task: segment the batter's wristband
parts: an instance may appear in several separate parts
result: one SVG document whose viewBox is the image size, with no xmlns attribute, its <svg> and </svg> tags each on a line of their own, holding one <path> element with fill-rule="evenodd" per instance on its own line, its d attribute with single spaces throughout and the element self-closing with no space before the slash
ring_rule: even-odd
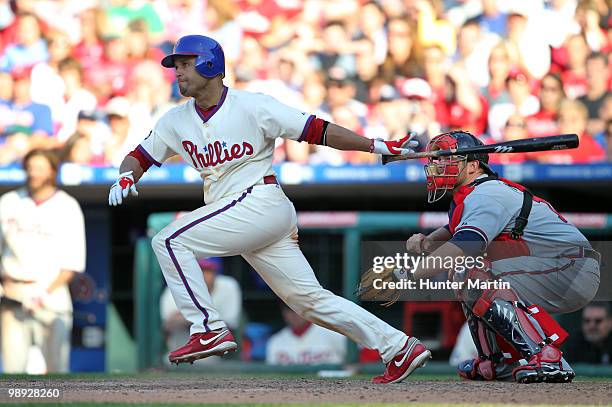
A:
<svg viewBox="0 0 612 407">
<path fill-rule="evenodd" d="M 329 122 L 324 120 L 323 128 L 322 131 L 322 135 L 320 143 L 320 145 L 327 146 L 327 130 L 329 123 Z"/>
</svg>

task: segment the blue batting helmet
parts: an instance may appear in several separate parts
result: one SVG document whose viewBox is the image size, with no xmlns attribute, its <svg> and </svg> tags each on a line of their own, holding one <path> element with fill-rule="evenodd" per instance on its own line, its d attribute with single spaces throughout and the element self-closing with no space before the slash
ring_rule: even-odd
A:
<svg viewBox="0 0 612 407">
<path fill-rule="evenodd" d="M 161 62 L 162 66 L 169 68 L 175 67 L 174 57 L 178 55 L 189 55 L 196 56 L 195 67 L 196 71 L 202 76 L 210 78 L 220 74 L 225 75 L 225 67 L 224 54 L 221 45 L 212 38 L 200 35 L 188 35 L 180 38 L 174 46 L 173 53 L 163 58 Z"/>
</svg>

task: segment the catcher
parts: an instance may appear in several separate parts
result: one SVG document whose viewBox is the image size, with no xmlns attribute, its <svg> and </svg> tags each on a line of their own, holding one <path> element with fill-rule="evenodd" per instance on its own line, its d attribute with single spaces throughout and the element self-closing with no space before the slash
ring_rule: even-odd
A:
<svg viewBox="0 0 612 407">
<path fill-rule="evenodd" d="M 464 283 L 455 293 L 462 304 L 479 357 L 459 364 L 458 375 L 470 380 L 515 380 L 520 383 L 547 382 L 570 382 L 576 374 L 563 357 L 559 347 L 569 334 L 548 314 L 554 312 L 566 313 L 582 308 L 595 296 L 599 286 L 600 254 L 593 249 L 583 234 L 548 203 L 520 185 L 497 176 L 488 165 L 488 154 L 471 154 L 429 159 L 425 167 L 429 203 L 438 201 L 448 194 L 451 198 L 448 224 L 427 235 L 415 234 L 408 239 L 406 246 L 408 252 L 429 253 L 428 257 L 454 258 L 486 256 L 485 267 L 469 269 L 461 272 L 440 267 L 440 262 L 423 262 L 412 270 L 388 269 L 375 277 L 394 282 L 402 278 L 423 279 L 447 272 L 450 280 Z M 473 147 L 483 143 L 465 131 L 454 131 L 434 137 L 427 146 L 428 151 Z M 372 274 L 367 272 L 362 280 L 361 299 L 375 298 L 376 294 L 368 284 Z M 485 284 L 466 284 L 472 281 L 505 281 L 511 289 L 487 288 Z M 398 298 L 397 294 L 388 298 L 392 302 Z"/>
</svg>

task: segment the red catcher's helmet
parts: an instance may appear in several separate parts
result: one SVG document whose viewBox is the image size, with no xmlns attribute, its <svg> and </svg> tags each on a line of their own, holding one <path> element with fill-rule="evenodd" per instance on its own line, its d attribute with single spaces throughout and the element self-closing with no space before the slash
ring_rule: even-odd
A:
<svg viewBox="0 0 612 407">
<path fill-rule="evenodd" d="M 478 161 L 481 168 L 488 174 L 495 174 L 488 165 L 488 154 L 484 153 L 479 154 L 457 155 L 446 157 L 430 158 L 428 163 L 425 167 L 425 172 L 427 180 L 428 202 L 431 203 L 439 200 L 445 195 L 448 190 L 452 190 L 455 186 L 460 175 L 460 163 L 466 163 L 469 161 Z M 453 132 L 444 133 L 433 138 L 427 146 L 426 151 L 433 151 L 473 147 L 483 145 L 481 141 L 471 134 L 465 131 L 451 131 Z M 464 165 L 461 171 L 466 167 Z"/>
</svg>

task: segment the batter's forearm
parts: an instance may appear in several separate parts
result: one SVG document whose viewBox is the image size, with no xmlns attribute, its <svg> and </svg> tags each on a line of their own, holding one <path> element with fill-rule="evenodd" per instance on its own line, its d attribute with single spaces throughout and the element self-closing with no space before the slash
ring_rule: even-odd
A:
<svg viewBox="0 0 612 407">
<path fill-rule="evenodd" d="M 131 171 L 134 179 L 134 182 L 138 182 L 144 172 L 141 166 L 139 160 L 134 157 L 130 155 L 127 155 L 122 162 L 119 169 L 120 173 L 123 173 Z"/>
<path fill-rule="evenodd" d="M 326 145 L 339 150 L 344 150 L 357 151 L 370 152 L 371 140 L 368 138 L 361 136 L 350 130 L 332 123 L 328 124 L 326 136 Z"/>
</svg>

